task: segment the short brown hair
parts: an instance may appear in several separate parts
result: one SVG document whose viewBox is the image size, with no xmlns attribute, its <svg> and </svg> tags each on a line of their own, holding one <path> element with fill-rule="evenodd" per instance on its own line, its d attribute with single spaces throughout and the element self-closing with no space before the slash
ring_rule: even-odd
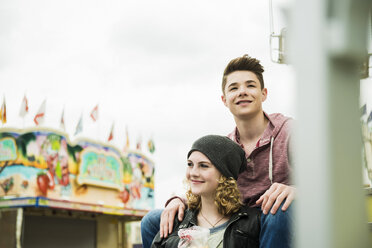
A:
<svg viewBox="0 0 372 248">
<path fill-rule="evenodd" d="M 257 77 L 258 78 L 260 83 L 261 89 L 264 89 L 264 82 L 262 73 L 264 72 L 264 69 L 259 60 L 256 59 L 249 56 L 249 55 L 246 54 L 241 57 L 238 57 L 230 61 L 228 65 L 226 67 L 224 71 L 222 85 L 222 90 L 223 94 L 225 89 L 227 76 L 232 73 L 236 71 L 250 71 L 254 73 Z"/>
<path fill-rule="evenodd" d="M 216 191 L 215 200 L 215 204 L 218 208 L 218 212 L 223 215 L 226 216 L 230 215 L 238 211 L 243 205 L 241 199 L 240 192 L 237 186 L 236 180 L 231 177 L 227 179 L 225 176 L 221 175 Z M 189 188 L 186 194 L 187 199 L 189 208 L 199 210 L 201 207 L 201 197 L 198 195 L 194 195 Z"/>
</svg>

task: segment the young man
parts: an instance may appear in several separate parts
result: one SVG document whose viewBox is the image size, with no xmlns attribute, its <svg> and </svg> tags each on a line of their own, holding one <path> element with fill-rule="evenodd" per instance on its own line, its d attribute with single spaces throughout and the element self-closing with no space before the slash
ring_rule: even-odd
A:
<svg viewBox="0 0 372 248">
<path fill-rule="evenodd" d="M 245 151 L 247 158 L 247 169 L 238 176 L 238 187 L 241 192 L 244 204 L 253 207 L 260 207 L 262 211 L 261 220 L 260 247 L 290 247 L 291 240 L 290 229 L 291 220 L 290 205 L 295 195 L 295 188 L 291 186 L 289 178 L 291 173 L 290 160 L 290 125 L 291 119 L 279 114 L 267 115 L 262 108 L 262 102 L 266 101 L 267 93 L 262 74 L 264 70 L 259 61 L 246 55 L 233 59 L 226 67 L 223 75 L 222 88 L 223 94 L 221 98 L 225 106 L 229 109 L 233 116 L 237 127 L 228 137 L 239 144 Z M 143 218 L 141 225 L 142 238 L 144 247 L 150 247 L 153 238 L 158 231 L 160 221 L 160 237 L 166 237 L 172 232 L 174 218 L 178 212 L 178 220 L 183 220 L 185 205 L 181 198 L 176 197 L 169 199 L 163 211 L 157 210 L 152 211 Z"/>
</svg>

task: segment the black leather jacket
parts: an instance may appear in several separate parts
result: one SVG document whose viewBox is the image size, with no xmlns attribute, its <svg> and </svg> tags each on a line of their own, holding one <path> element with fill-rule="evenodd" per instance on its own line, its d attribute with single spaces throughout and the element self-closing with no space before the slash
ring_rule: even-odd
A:
<svg viewBox="0 0 372 248">
<path fill-rule="evenodd" d="M 224 231 L 223 246 L 225 248 L 229 248 L 233 247 L 236 248 L 245 247 L 250 248 L 259 247 L 260 219 L 260 210 L 257 208 L 255 208 L 244 206 L 237 213 L 233 214 L 228 223 L 225 232 Z M 176 216 L 173 231 L 166 239 L 160 239 L 160 233 L 157 234 L 154 239 L 151 247 L 154 248 L 160 247 L 169 248 L 177 248 L 179 240 L 178 234 L 178 230 L 196 225 L 197 221 L 197 211 L 186 209 L 184 220 L 180 223 Z"/>
</svg>

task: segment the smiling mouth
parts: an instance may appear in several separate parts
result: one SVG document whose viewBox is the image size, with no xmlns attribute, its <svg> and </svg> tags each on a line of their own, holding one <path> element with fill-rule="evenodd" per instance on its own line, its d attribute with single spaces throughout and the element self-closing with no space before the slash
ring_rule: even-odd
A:
<svg viewBox="0 0 372 248">
<path fill-rule="evenodd" d="M 203 183 L 204 181 L 195 180 L 191 180 L 192 183 Z"/>
<path fill-rule="evenodd" d="M 238 105 L 243 104 L 249 104 L 253 102 L 249 100 L 242 100 L 240 102 L 239 100 L 236 104 Z"/>
</svg>

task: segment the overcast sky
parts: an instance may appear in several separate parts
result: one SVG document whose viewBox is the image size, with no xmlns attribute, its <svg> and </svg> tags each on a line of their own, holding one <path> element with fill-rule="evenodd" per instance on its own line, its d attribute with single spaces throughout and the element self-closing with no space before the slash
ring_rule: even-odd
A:
<svg viewBox="0 0 372 248">
<path fill-rule="evenodd" d="M 234 128 L 233 118 L 221 101 L 221 81 L 224 68 L 230 59 L 246 54 L 260 59 L 266 70 L 264 76 L 269 96 L 263 107 L 268 113 L 279 112 L 295 117 L 295 82 L 291 66 L 276 64 L 270 61 L 269 37 L 270 33 L 268 1 L 249 1 L 243 0 L 221 1 L 175 1 L 168 0 L 146 1 L 75 0 L 57 1 L 43 0 L 26 1 L 1 1 L 0 7 L 0 97 L 6 96 L 8 121 L 5 127 L 34 127 L 33 118 L 43 100 L 47 98 L 46 118 L 44 126 L 58 129 L 61 113 L 64 106 L 66 130 L 71 140 L 75 140 L 74 133 L 80 114 L 83 113 L 84 130 L 80 136 L 103 141 L 107 139 L 112 122 L 116 121 L 113 144 L 122 149 L 125 142 L 125 126 L 128 126 L 131 144 L 134 148 L 137 137 L 142 136 L 144 151 L 148 138 L 153 137 L 157 151 L 149 157 L 156 163 L 156 206 L 160 208 L 171 194 L 183 192 L 182 182 L 186 166 L 186 155 L 193 141 L 205 134 L 226 134 Z M 274 30 L 277 34 L 285 24 L 278 6 L 289 1 L 274 1 Z M 30 111 L 23 122 L 18 115 L 24 93 L 28 96 Z M 89 112 L 99 103 L 99 120 L 94 124 L 89 117 Z"/>
</svg>

